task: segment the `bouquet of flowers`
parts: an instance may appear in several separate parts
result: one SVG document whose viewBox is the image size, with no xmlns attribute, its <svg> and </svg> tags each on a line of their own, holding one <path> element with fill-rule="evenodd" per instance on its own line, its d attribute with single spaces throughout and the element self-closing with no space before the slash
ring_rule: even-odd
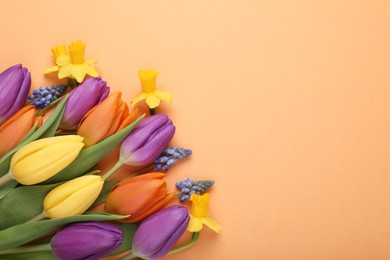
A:
<svg viewBox="0 0 390 260">
<path fill-rule="evenodd" d="M 57 72 L 59 79 L 67 79 L 67 84 L 59 84 L 30 91 L 31 79 L 29 71 L 20 64 L 10 67 L 0 74 L 0 259 L 99 259 L 106 256 L 115 256 L 122 259 L 140 258 L 145 259 L 157 259 L 182 250 L 195 243 L 204 224 L 218 233 L 220 228 L 217 222 L 208 215 L 208 207 L 210 199 L 209 189 L 215 182 L 210 180 L 195 181 L 188 178 L 176 183 L 177 191 L 170 192 L 164 179 L 169 168 L 182 159 L 191 156 L 191 150 L 168 146 L 175 133 L 175 127 L 168 115 L 156 113 L 161 100 L 172 102 L 170 93 L 156 88 L 156 78 L 159 74 L 152 69 L 138 71 L 143 90 L 131 101 L 132 112 L 122 99 L 120 92 L 112 93 L 93 65 L 96 61 L 84 59 L 85 45 L 80 40 L 67 46 L 63 45 L 51 48 L 56 66 L 46 69 L 45 73 Z M 118 146 L 120 150 L 119 158 L 110 170 L 102 173 L 96 165 Z M 122 180 L 110 180 L 122 165 L 136 166 L 139 171 L 130 173 Z M 186 230 L 193 233 L 191 242 L 181 246 L 175 245 Z M 144 99 L 151 112 L 141 115 L 136 105 Z M 192 209 L 188 210 L 186 203 L 192 203 Z"/>
</svg>

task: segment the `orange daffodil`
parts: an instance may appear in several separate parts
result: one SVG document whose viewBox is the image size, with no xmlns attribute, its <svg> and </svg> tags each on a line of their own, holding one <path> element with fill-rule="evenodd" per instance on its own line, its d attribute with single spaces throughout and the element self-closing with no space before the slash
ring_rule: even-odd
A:
<svg viewBox="0 0 390 260">
<path fill-rule="evenodd" d="M 140 101 L 145 99 L 148 106 L 151 109 L 155 108 L 159 106 L 161 100 L 171 103 L 172 101 L 172 97 L 170 93 L 166 91 L 158 90 L 156 87 L 156 78 L 160 74 L 152 69 L 146 70 L 139 70 L 138 74 L 141 81 L 142 90 L 131 102 L 132 105 L 134 105 Z"/>
<path fill-rule="evenodd" d="M 45 70 L 45 73 L 55 72 L 58 71 L 58 75 L 59 79 L 70 77 L 75 78 L 78 83 L 81 83 L 84 79 L 87 74 L 93 77 L 97 77 L 99 75 L 98 72 L 92 64 L 96 64 L 96 61 L 90 60 L 84 60 L 85 47 L 87 46 L 80 41 L 76 41 L 71 43 L 68 47 L 69 51 L 69 56 L 67 52 L 65 45 L 62 45 L 52 48 L 53 57 L 57 66 L 52 67 Z"/>
<path fill-rule="evenodd" d="M 191 195 L 190 199 L 192 202 L 192 214 L 190 214 L 190 221 L 188 225 L 187 230 L 191 232 L 198 232 L 203 228 L 203 224 L 207 226 L 215 232 L 218 234 L 221 228 L 217 222 L 209 216 L 208 211 L 208 207 L 210 199 L 210 193 L 206 193 L 202 195 L 194 194 Z"/>
</svg>

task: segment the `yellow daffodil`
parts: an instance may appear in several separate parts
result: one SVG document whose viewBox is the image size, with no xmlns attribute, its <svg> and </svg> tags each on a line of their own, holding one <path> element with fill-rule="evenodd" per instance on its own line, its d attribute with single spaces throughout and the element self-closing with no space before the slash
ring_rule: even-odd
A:
<svg viewBox="0 0 390 260">
<path fill-rule="evenodd" d="M 76 79 L 80 83 L 82 82 L 87 74 L 93 77 L 97 77 L 98 73 L 96 69 L 91 65 L 96 63 L 96 61 L 84 59 L 85 48 L 85 44 L 80 41 L 76 41 L 71 43 L 68 47 L 69 51 L 69 56 L 66 51 L 66 47 L 63 45 L 52 48 L 52 53 L 55 60 L 57 66 L 52 67 L 45 70 L 45 73 L 48 73 L 58 71 L 58 76 L 60 79 L 68 77 L 72 77 Z"/>
<path fill-rule="evenodd" d="M 192 214 L 190 214 L 190 221 L 188 225 L 187 230 L 191 232 L 198 232 L 203 228 L 203 224 L 207 226 L 211 229 L 217 233 L 219 233 L 220 229 L 221 229 L 219 225 L 215 220 L 210 217 L 209 216 L 208 211 L 208 207 L 210 199 L 210 193 L 206 193 L 202 195 L 194 194 L 191 195 L 190 199 L 192 202 Z"/>
<path fill-rule="evenodd" d="M 155 108 L 159 106 L 161 100 L 165 101 L 169 103 L 172 102 L 172 97 L 170 93 L 166 91 L 158 90 L 156 87 L 156 78 L 160 74 L 152 69 L 146 70 L 140 70 L 138 73 L 140 80 L 141 80 L 142 90 L 131 102 L 132 105 L 134 105 L 140 101 L 146 99 L 147 104 L 151 109 Z"/>
</svg>

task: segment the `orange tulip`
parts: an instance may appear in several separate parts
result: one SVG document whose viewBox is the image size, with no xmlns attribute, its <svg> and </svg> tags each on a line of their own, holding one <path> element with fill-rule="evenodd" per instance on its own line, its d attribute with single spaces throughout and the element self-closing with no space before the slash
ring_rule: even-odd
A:
<svg viewBox="0 0 390 260">
<path fill-rule="evenodd" d="M 0 157 L 4 155 L 18 145 L 19 143 L 25 136 L 37 121 L 37 127 L 41 126 L 43 120 L 41 116 L 37 117 L 34 116 L 35 110 L 33 106 L 25 106 L 1 125 L 0 128 Z"/>
<path fill-rule="evenodd" d="M 130 115 L 127 104 L 121 100 L 121 92 L 117 92 L 108 96 L 105 100 L 94 107 L 83 117 L 78 127 L 77 134 L 84 137 L 85 147 L 95 144 L 103 140 L 134 122 L 138 116 L 138 109 L 134 110 Z"/>
<path fill-rule="evenodd" d="M 174 196 L 174 192 L 167 194 L 167 184 L 162 179 L 167 175 L 159 172 L 154 172 L 152 173 L 145 174 L 121 181 L 113 187 L 108 196 L 105 205 L 105 211 L 109 213 L 123 215 L 131 215 L 130 217 L 119 220 L 122 222 L 137 222 L 142 220 L 164 207 Z"/>
</svg>

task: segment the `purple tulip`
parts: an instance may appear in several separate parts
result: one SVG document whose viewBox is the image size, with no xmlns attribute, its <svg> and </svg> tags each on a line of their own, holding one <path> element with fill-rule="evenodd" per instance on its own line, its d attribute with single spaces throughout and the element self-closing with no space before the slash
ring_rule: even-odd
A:
<svg viewBox="0 0 390 260">
<path fill-rule="evenodd" d="M 56 233 L 51 242 L 51 248 L 53 253 L 61 260 L 79 260 L 83 259 L 88 260 L 92 260 L 99 259 L 118 248 L 122 244 L 123 232 L 121 229 L 116 226 L 99 222 L 86 222 L 82 223 L 77 223 L 66 226 L 65 228 Z"/>
<path fill-rule="evenodd" d="M 78 124 L 87 112 L 93 107 L 102 101 L 109 95 L 110 89 L 106 84 L 108 83 L 100 78 L 101 77 L 95 78 L 91 77 L 84 80 L 82 84 L 75 88 L 69 95 L 68 99 L 62 119 L 60 124 L 60 128 L 69 130 L 73 130 L 77 129 Z"/>
<path fill-rule="evenodd" d="M 31 84 L 31 77 L 30 73 L 27 68 L 23 68 L 21 64 L 17 64 L 9 68 L 0 74 L 0 125 L 9 118 L 25 105 L 28 95 Z"/>
<path fill-rule="evenodd" d="M 126 138 L 121 145 L 120 154 L 120 160 L 127 165 L 138 166 L 145 166 L 154 162 L 167 146 L 169 142 L 172 138 L 175 132 L 175 127 L 166 114 L 158 114 L 142 120 Z"/>
<path fill-rule="evenodd" d="M 144 259 L 157 259 L 163 257 L 171 250 L 187 228 L 190 218 L 186 207 L 178 205 L 175 205 L 157 212 L 150 216 L 141 223 L 134 236 L 132 244 L 132 253 L 137 256 Z"/>
</svg>

